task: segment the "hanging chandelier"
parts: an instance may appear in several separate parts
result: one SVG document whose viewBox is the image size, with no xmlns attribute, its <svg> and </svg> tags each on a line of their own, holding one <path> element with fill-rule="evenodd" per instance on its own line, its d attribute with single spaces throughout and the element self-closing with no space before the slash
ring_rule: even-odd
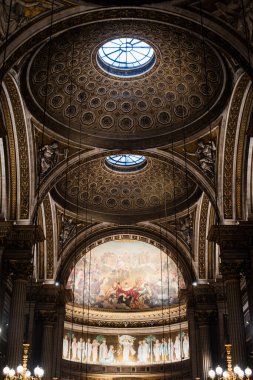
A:
<svg viewBox="0 0 253 380">
<path fill-rule="evenodd" d="M 223 371 L 222 367 L 221 366 L 217 366 L 215 370 L 211 369 L 209 370 L 208 375 L 210 379 L 214 379 L 217 378 L 218 380 L 229 379 L 227 380 L 245 379 L 249 380 L 252 374 L 252 370 L 248 367 L 244 370 L 242 370 L 237 364 L 232 370 L 232 359 L 231 350 L 232 346 L 231 344 L 227 344 L 225 345 L 227 360 L 227 369 Z"/>
<path fill-rule="evenodd" d="M 37 379 L 38 380 L 42 378 L 44 374 L 44 370 L 38 366 L 34 369 L 34 377 L 32 374 L 28 368 L 27 369 L 28 356 L 28 352 L 30 344 L 23 344 L 23 365 L 19 364 L 15 372 L 14 368 L 10 368 L 7 366 L 3 369 L 3 373 L 4 377 L 5 380 L 33 380 Z"/>
</svg>

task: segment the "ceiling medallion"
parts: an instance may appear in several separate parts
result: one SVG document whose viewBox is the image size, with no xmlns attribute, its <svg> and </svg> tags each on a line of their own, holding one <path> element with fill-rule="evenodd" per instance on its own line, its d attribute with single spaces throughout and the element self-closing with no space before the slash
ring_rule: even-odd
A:
<svg viewBox="0 0 253 380">
<path fill-rule="evenodd" d="M 97 63 L 104 71 L 112 75 L 123 77 L 134 77 L 145 73 L 153 67 L 156 61 L 156 56 L 153 48 L 147 43 L 136 38 L 128 37 L 123 37 L 111 40 L 103 44 L 99 49 L 97 53 Z"/>
<path fill-rule="evenodd" d="M 115 171 L 120 172 L 126 173 L 139 171 L 140 170 L 147 166 L 147 160 L 144 156 L 140 155 L 128 154 L 120 154 L 118 155 L 113 155 L 106 157 L 105 162 L 106 166 Z"/>
</svg>

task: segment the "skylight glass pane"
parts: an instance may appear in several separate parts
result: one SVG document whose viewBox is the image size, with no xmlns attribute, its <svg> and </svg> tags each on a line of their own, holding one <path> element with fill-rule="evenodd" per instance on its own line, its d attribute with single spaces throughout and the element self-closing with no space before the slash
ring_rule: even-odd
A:
<svg viewBox="0 0 253 380">
<path fill-rule="evenodd" d="M 139 75 L 147 71 L 152 68 L 155 62 L 155 53 L 153 48 L 149 44 L 144 41 L 139 40 L 135 38 L 129 37 L 122 37 L 107 42 L 99 48 L 98 53 L 98 62 L 104 70 L 111 74 L 114 74 L 120 76 L 134 76 Z"/>
<path fill-rule="evenodd" d="M 139 155 L 123 154 L 125 155 L 112 155 L 107 157 L 106 160 L 112 167 L 120 167 L 124 168 L 126 166 L 135 167 L 139 165 L 139 164 L 143 164 L 147 161 L 146 160 L 145 156 Z"/>
</svg>

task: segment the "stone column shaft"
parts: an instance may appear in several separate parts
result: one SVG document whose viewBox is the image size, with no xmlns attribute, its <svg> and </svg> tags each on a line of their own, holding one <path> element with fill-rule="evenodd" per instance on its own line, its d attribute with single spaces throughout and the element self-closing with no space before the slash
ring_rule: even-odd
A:
<svg viewBox="0 0 253 380">
<path fill-rule="evenodd" d="M 64 326 L 64 321 L 65 311 L 64 307 L 58 310 L 57 317 L 57 322 L 55 332 L 55 340 L 54 338 L 55 345 L 55 349 L 53 357 L 52 373 L 53 377 L 55 377 L 59 379 L 61 376 L 61 372 L 62 352 L 63 346 Z"/>
<path fill-rule="evenodd" d="M 246 346 L 245 329 L 244 322 L 243 309 L 240 286 L 240 280 L 238 276 L 236 277 L 225 280 L 227 300 L 228 315 L 229 317 L 228 322 L 229 334 L 229 338 L 232 345 L 232 356 L 234 364 L 238 364 L 240 367 L 245 368 L 247 355 L 246 354 Z"/>
<path fill-rule="evenodd" d="M 196 378 L 199 374 L 199 370 L 197 351 L 197 343 L 196 339 L 197 333 L 196 335 L 195 316 L 194 308 L 188 307 L 187 313 L 188 323 L 189 340 L 190 346 L 190 354 L 192 373 L 192 378 Z"/>
<path fill-rule="evenodd" d="M 218 318 L 219 334 L 219 351 L 218 356 L 221 357 L 224 350 L 225 339 L 224 320 L 225 308 L 224 301 L 217 301 Z"/>
<path fill-rule="evenodd" d="M 54 349 L 53 345 L 54 339 L 53 340 L 54 335 L 53 334 L 54 332 L 53 327 L 53 323 L 51 323 L 45 322 L 43 326 L 42 350 L 42 368 L 43 368 L 45 372 L 44 376 L 44 380 L 48 380 L 51 379 L 52 375 L 52 371 L 53 353 Z"/>
<path fill-rule="evenodd" d="M 201 366 L 201 370 L 202 374 L 201 377 L 203 380 L 207 380 L 208 378 L 208 372 L 211 366 L 211 361 L 210 340 L 210 334 L 209 327 L 208 323 L 201 323 L 199 326 L 199 332 L 200 350 Z"/>
<path fill-rule="evenodd" d="M 27 280 L 18 278 L 13 280 L 13 289 L 11 301 L 11 307 L 9 324 L 8 331 L 7 361 L 9 366 L 16 368 L 17 365 L 22 364 L 23 343 L 24 325 L 25 302 L 26 298 L 26 292 Z"/>
</svg>

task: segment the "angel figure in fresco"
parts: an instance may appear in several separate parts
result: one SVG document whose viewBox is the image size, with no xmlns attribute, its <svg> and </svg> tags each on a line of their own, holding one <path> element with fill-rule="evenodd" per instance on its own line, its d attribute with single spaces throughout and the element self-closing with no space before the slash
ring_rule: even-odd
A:
<svg viewBox="0 0 253 380">
<path fill-rule="evenodd" d="M 67 335 L 65 335 L 63 341 L 63 358 L 65 359 L 69 359 L 69 340 Z"/>
<path fill-rule="evenodd" d="M 177 336 L 174 343 L 175 359 L 177 361 L 181 360 L 181 342 L 179 337 L 177 334 Z"/>
<path fill-rule="evenodd" d="M 189 358 L 189 339 L 188 334 L 185 334 L 184 336 L 182 346 L 183 344 L 183 354 L 185 359 L 188 358 Z"/>
<path fill-rule="evenodd" d="M 143 362 L 146 363 L 148 362 L 149 357 L 150 349 L 149 345 L 146 340 L 143 340 L 142 347 L 142 352 L 143 350 L 142 354 Z"/>
<path fill-rule="evenodd" d="M 110 364 L 114 363 L 115 359 L 114 360 L 114 355 L 116 351 L 115 349 L 114 351 L 114 347 L 115 346 L 111 345 L 110 344 L 109 349 L 107 356 L 105 360 L 106 363 Z"/>
<path fill-rule="evenodd" d="M 165 339 L 166 338 L 162 338 L 162 341 L 160 345 L 160 354 L 162 361 L 166 362 L 164 361 L 166 361 L 168 352 L 167 343 Z"/>
<path fill-rule="evenodd" d="M 153 355 L 154 353 L 155 362 L 159 362 L 160 360 L 160 343 L 158 339 L 156 339 L 156 340 L 153 347 Z"/>
<path fill-rule="evenodd" d="M 123 335 L 118 337 L 120 345 L 122 345 L 123 349 L 123 362 L 129 362 L 129 358 L 131 354 L 132 356 L 136 353 L 133 347 L 133 345 L 135 338 L 131 336 L 127 335 Z"/>
<path fill-rule="evenodd" d="M 76 337 L 73 337 L 73 340 L 71 346 L 72 350 L 72 354 L 71 359 L 72 361 L 76 361 L 78 360 L 77 355 L 77 347 L 78 349 L 77 341 Z"/>
<path fill-rule="evenodd" d="M 93 363 L 97 362 L 98 356 L 98 350 L 99 344 L 95 338 L 92 343 L 92 361 Z"/>
<path fill-rule="evenodd" d="M 92 347 L 91 339 L 89 338 L 88 338 L 86 343 L 85 346 L 85 352 L 86 360 L 87 362 L 91 362 Z"/>
<path fill-rule="evenodd" d="M 143 362 L 143 341 L 141 341 L 143 340 L 139 341 L 139 344 L 137 352 L 138 361 L 141 363 Z"/>
<path fill-rule="evenodd" d="M 106 360 L 108 353 L 108 348 L 106 343 L 106 339 L 104 339 L 100 345 L 99 348 L 99 362 L 102 363 L 102 362 L 106 361 Z"/>
<path fill-rule="evenodd" d="M 168 361 L 170 362 L 174 360 L 174 345 L 173 341 L 169 336 L 168 341 Z"/>
</svg>

